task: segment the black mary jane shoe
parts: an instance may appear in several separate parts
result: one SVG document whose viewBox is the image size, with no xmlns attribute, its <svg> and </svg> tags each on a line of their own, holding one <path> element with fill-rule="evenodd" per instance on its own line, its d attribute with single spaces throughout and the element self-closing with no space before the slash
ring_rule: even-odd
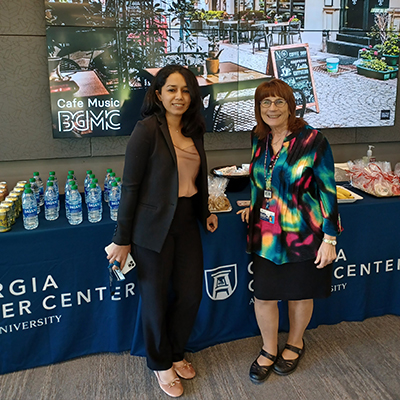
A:
<svg viewBox="0 0 400 400">
<path fill-rule="evenodd" d="M 290 374 L 295 371 L 298 366 L 300 360 L 304 354 L 305 350 L 305 344 L 303 339 L 303 348 L 301 349 L 286 343 L 285 348 L 299 355 L 295 360 L 287 360 L 282 357 L 282 353 L 279 357 L 273 367 L 274 372 L 281 376 L 285 376 Z"/>
<path fill-rule="evenodd" d="M 261 383 L 265 381 L 268 377 L 272 371 L 273 366 L 277 359 L 277 355 L 274 356 L 262 349 L 261 350 L 259 354 L 267 358 L 272 361 L 274 363 L 268 366 L 262 366 L 258 364 L 258 356 L 257 358 L 252 364 L 250 369 L 249 376 L 252 382 L 255 383 Z M 277 353 L 278 355 L 278 351 L 277 349 Z"/>
</svg>

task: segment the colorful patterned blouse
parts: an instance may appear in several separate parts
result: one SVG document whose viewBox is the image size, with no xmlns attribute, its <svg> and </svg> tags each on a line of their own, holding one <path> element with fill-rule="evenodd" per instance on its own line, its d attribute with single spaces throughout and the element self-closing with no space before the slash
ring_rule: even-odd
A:
<svg viewBox="0 0 400 400">
<path fill-rule="evenodd" d="M 272 172 L 271 184 L 272 198 L 269 200 L 264 197 L 268 167 L 271 161 L 272 147 L 268 145 L 268 153 L 265 157 L 267 139 L 260 140 L 252 133 L 252 159 L 250 167 L 251 197 L 248 242 L 247 252 L 253 252 L 279 265 L 290 262 L 299 262 L 315 258 L 324 234 L 336 236 L 341 232 L 340 221 L 337 208 L 336 187 L 334 176 L 334 164 L 331 149 L 327 140 L 320 132 L 306 125 L 300 133 L 289 135 L 284 142 Z M 260 208 L 268 209 L 269 213 L 274 215 L 274 223 L 269 222 L 266 217 L 260 219 Z"/>
</svg>

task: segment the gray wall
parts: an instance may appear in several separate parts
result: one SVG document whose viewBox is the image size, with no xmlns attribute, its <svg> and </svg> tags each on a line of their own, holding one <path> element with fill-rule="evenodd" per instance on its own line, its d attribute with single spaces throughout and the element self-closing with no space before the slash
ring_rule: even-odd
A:
<svg viewBox="0 0 400 400">
<path fill-rule="evenodd" d="M 39 170 L 42 176 L 47 176 L 49 170 L 55 170 L 62 181 L 68 169 L 74 169 L 81 183 L 87 169 L 92 169 L 100 179 L 104 175 L 106 168 L 113 168 L 118 175 L 122 175 L 123 157 L 128 137 L 66 139 L 56 139 L 52 138 L 44 13 L 44 0 L 0 0 L 0 68 L 1 74 L 0 99 L 0 181 L 6 181 L 12 186 L 19 180 L 31 177 L 33 171 Z M 390 161 L 393 165 L 400 160 L 400 124 L 397 117 L 395 127 L 374 128 L 334 129 L 324 131 L 332 146 L 336 163 L 362 157 L 366 153 L 368 143 L 376 146 L 374 153 L 378 159 Z M 210 168 L 219 165 L 248 162 L 250 154 L 248 134 L 221 134 L 206 134 L 206 148 Z M 399 115 L 400 101 L 395 115 Z"/>
</svg>

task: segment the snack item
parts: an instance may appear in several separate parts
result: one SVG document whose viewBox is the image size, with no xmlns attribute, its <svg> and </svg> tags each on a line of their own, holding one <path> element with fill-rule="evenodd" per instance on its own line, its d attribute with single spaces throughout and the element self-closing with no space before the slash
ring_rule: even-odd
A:
<svg viewBox="0 0 400 400">
<path fill-rule="evenodd" d="M 349 191 L 341 187 L 337 186 L 336 188 L 337 192 L 337 199 L 353 199 L 354 197 Z"/>
<path fill-rule="evenodd" d="M 218 212 L 231 211 L 232 209 L 231 205 L 228 198 L 225 194 L 225 190 L 228 183 L 228 179 L 226 178 L 208 176 L 208 180 L 209 198 L 208 202 L 209 212 Z"/>
<path fill-rule="evenodd" d="M 223 167 L 216 169 L 214 169 L 214 174 L 221 176 L 245 176 L 249 175 L 249 164 L 242 164 L 242 167 L 237 167 L 236 165 Z"/>
<path fill-rule="evenodd" d="M 231 209 L 231 205 L 228 199 L 225 195 L 222 195 L 217 197 L 211 196 L 210 195 L 209 199 L 208 203 L 210 212 L 215 211 L 227 211 Z"/>
</svg>

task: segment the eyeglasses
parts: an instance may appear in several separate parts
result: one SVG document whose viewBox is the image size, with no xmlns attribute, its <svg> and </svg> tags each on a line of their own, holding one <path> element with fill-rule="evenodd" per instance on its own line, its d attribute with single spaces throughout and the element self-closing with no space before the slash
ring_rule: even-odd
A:
<svg viewBox="0 0 400 400">
<path fill-rule="evenodd" d="M 269 108 L 273 103 L 278 108 L 282 108 L 287 102 L 283 99 L 278 99 L 274 101 L 272 101 L 268 99 L 265 99 L 260 102 L 261 107 L 265 108 Z"/>
</svg>

